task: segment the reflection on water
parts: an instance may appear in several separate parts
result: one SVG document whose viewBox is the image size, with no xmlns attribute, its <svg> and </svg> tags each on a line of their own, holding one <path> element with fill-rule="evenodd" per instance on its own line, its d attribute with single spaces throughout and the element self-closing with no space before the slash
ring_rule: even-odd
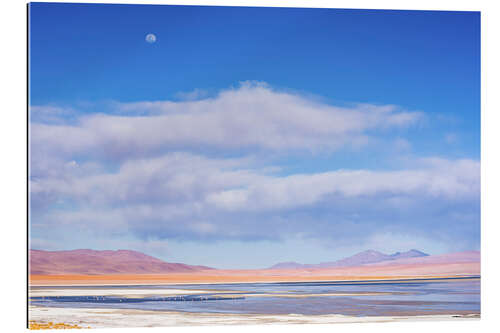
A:
<svg viewBox="0 0 500 333">
<path fill-rule="evenodd" d="M 210 284 L 173 285 L 135 286 L 93 286 L 88 288 L 97 289 L 108 289 L 117 288 L 130 290 L 139 289 L 147 291 L 149 289 L 179 289 L 200 290 L 200 294 L 192 294 L 169 296 L 120 297 L 116 296 L 69 296 L 31 297 L 31 304 L 41 306 L 87 308 L 111 308 L 216 313 L 261 314 L 302 314 L 306 315 L 337 314 L 356 316 L 371 316 L 453 314 L 480 314 L 480 277 L 468 278 L 385 281 L 339 282 L 252 283 Z M 84 287 L 58 287 L 62 290 L 86 289 Z M 42 290 L 46 287 L 35 287 L 30 290 Z"/>
</svg>

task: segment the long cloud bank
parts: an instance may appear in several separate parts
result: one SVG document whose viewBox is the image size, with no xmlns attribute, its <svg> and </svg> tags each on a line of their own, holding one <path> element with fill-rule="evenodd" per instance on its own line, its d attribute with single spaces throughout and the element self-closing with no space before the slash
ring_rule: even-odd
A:
<svg viewBox="0 0 500 333">
<path fill-rule="evenodd" d="M 77 206 L 76 210 L 51 211 L 45 218 L 52 225 L 67 224 L 113 230 L 130 230 L 145 237 L 174 238 L 260 238 L 277 237 L 281 229 L 281 236 L 290 235 L 303 229 L 320 237 L 325 226 L 315 220 L 315 210 L 331 212 L 337 219 L 331 223 L 338 226 L 355 213 L 360 220 L 385 209 L 384 217 L 390 217 L 393 212 L 405 207 L 411 208 L 403 214 L 402 219 L 414 218 L 414 209 L 430 209 L 430 207 L 420 207 L 426 200 L 437 206 L 456 205 L 455 212 L 460 212 L 460 205 L 475 201 L 480 193 L 479 163 L 471 160 L 422 159 L 419 167 L 407 170 L 387 171 L 352 170 L 338 170 L 330 172 L 281 176 L 273 168 L 251 169 L 246 159 L 213 159 L 185 153 L 173 153 L 159 158 L 135 160 L 124 163 L 117 172 L 82 173 L 79 165 L 73 164 L 58 176 L 31 181 L 32 203 L 49 207 L 62 200 Z M 281 216 L 287 216 L 292 212 L 305 214 L 303 224 L 296 222 L 280 227 Z M 401 221 L 379 221 L 381 227 L 391 222 Z"/>
<path fill-rule="evenodd" d="M 112 112 L 73 115 L 69 118 L 62 108 L 39 106 L 33 109 L 30 130 L 30 198 L 32 226 L 39 235 L 52 229 L 89 230 L 110 235 L 130 235 L 143 239 L 185 239 L 189 240 L 246 239 L 280 239 L 299 235 L 333 241 L 359 240 L 365 235 L 400 232 L 448 237 L 451 242 L 464 239 L 464 234 L 479 233 L 480 163 L 471 159 L 415 158 L 412 167 L 395 170 L 346 169 L 334 165 L 328 171 L 287 174 L 281 172 L 283 165 L 259 158 L 261 152 L 287 154 L 305 151 L 311 159 L 325 151 L 330 154 L 340 148 L 362 145 L 380 133 L 415 125 L 423 117 L 422 113 L 405 111 L 393 106 L 358 105 L 339 107 L 297 94 L 274 90 L 265 84 L 245 83 L 238 88 L 223 91 L 214 97 L 195 101 L 115 103 Z"/>
<path fill-rule="evenodd" d="M 197 101 L 173 102 L 169 101 L 116 104 L 114 110 L 120 114 L 94 114 L 81 116 L 75 124 L 61 124 L 33 123 L 30 127 L 33 149 L 37 151 L 56 150 L 67 155 L 96 155 L 112 157 L 149 156 L 173 149 L 188 149 L 202 146 L 230 150 L 246 148 L 273 150 L 313 150 L 324 149 L 333 150 L 346 145 L 361 145 L 366 143 L 372 131 L 404 127 L 414 124 L 422 117 L 421 113 L 404 111 L 392 105 L 381 106 L 362 104 L 349 107 L 337 107 L 296 94 L 275 91 L 264 84 L 243 83 L 239 88 L 223 91 L 215 97 Z M 43 114 L 44 107 L 37 107 L 32 112 L 36 114 Z M 57 109 L 49 106 L 46 111 Z"/>
</svg>

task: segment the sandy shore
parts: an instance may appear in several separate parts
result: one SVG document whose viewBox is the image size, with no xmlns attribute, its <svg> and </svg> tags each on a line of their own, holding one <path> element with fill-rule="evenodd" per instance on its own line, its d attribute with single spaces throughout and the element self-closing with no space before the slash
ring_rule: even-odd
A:
<svg viewBox="0 0 500 333">
<path fill-rule="evenodd" d="M 286 271 L 276 273 L 267 275 L 245 274 L 235 274 L 233 271 L 225 275 L 218 272 L 206 272 L 186 274 L 140 274 L 134 275 L 130 274 L 114 275 L 30 275 L 29 280 L 30 286 L 88 286 L 97 285 L 101 286 L 112 285 L 172 285 L 195 284 L 241 283 L 289 282 L 353 281 L 369 281 L 406 280 L 448 278 L 474 276 L 480 275 L 475 273 L 451 274 L 401 275 L 342 275 L 336 274 L 326 275 L 293 275 Z"/>
<path fill-rule="evenodd" d="M 257 315 L 193 313 L 113 309 L 94 309 L 56 308 L 29 306 L 30 320 L 38 322 L 59 322 L 71 325 L 77 325 L 82 327 L 99 328 L 126 327 L 149 327 L 182 326 L 227 325 L 237 324 L 241 325 L 254 324 L 320 324 L 374 322 L 407 321 L 452 320 L 464 320 L 479 319 L 479 314 L 462 315 L 399 316 L 383 317 L 355 317 L 339 315 L 301 315 L 297 314 L 281 315 Z"/>
</svg>

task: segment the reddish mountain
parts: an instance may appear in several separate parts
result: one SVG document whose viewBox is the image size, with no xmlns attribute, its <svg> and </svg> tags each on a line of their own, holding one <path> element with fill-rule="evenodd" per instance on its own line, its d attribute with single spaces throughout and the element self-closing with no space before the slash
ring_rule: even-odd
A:
<svg viewBox="0 0 500 333">
<path fill-rule="evenodd" d="M 128 250 L 106 250 L 102 251 L 83 249 L 78 250 L 56 251 L 30 250 L 29 258 L 30 264 L 30 274 L 37 275 L 79 274 L 95 275 L 102 274 L 157 274 L 187 272 L 194 272 L 213 268 L 202 266 L 195 266 L 178 263 L 169 263 L 145 254 L 139 252 Z"/>
</svg>

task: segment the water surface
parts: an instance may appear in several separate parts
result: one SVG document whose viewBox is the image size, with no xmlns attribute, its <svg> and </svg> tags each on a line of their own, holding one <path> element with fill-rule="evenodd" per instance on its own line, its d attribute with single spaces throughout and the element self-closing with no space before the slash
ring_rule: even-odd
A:
<svg viewBox="0 0 500 333">
<path fill-rule="evenodd" d="M 372 316 L 462 314 L 480 314 L 480 281 L 479 277 L 463 278 L 408 280 L 321 282 L 256 283 L 201 284 L 177 285 L 113 286 L 32 287 L 31 290 L 58 289 L 68 292 L 68 296 L 31 297 L 30 303 L 39 306 L 84 308 L 100 308 L 133 309 L 163 311 L 178 311 L 196 313 L 270 314 L 295 314 L 312 315 L 335 314 L 354 316 Z M 200 292 L 175 295 L 146 295 L 149 289 L 199 290 Z M 105 296 L 104 291 L 114 288 L 133 290 L 143 290 L 145 295 Z M 71 296 L 70 291 L 87 289 L 103 289 L 103 296 Z"/>
</svg>

